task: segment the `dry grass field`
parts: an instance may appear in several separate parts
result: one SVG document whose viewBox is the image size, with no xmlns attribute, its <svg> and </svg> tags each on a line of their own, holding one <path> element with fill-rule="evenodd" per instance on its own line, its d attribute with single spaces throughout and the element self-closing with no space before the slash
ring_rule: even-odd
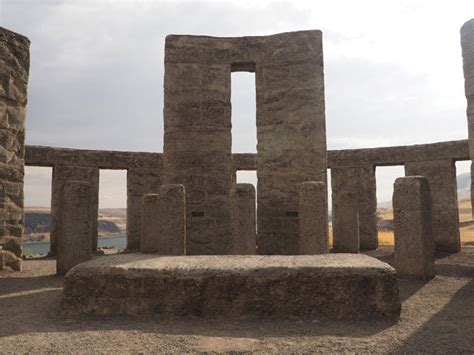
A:
<svg viewBox="0 0 474 355">
<path fill-rule="evenodd" d="M 459 202 L 459 211 L 460 225 L 461 245 L 474 245 L 474 221 L 472 217 L 471 203 L 470 199 L 461 199 Z M 389 246 L 394 245 L 394 233 L 390 230 L 379 229 L 378 236 L 379 245 L 384 246 Z M 382 204 L 383 207 L 378 207 L 378 215 L 380 219 L 387 220 L 393 220 L 393 212 L 391 208 L 387 207 L 386 203 Z M 332 227 L 330 224 L 329 229 L 329 242 L 332 246 Z"/>
</svg>

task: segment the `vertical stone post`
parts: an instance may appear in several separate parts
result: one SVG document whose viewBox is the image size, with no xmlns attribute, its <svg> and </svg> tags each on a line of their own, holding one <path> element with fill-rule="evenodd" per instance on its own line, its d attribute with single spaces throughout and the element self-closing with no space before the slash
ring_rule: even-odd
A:
<svg viewBox="0 0 474 355">
<path fill-rule="evenodd" d="M 326 186 L 323 182 L 309 181 L 301 184 L 299 202 L 299 254 L 304 255 L 323 254 L 328 252 L 328 227 L 327 204 L 327 191 Z"/>
<path fill-rule="evenodd" d="M 241 183 L 235 185 L 232 196 L 232 244 L 231 253 L 234 255 L 252 255 L 256 254 L 256 198 L 255 189 L 252 184 L 245 184 Z"/>
<path fill-rule="evenodd" d="M 154 253 L 158 252 L 159 236 L 158 230 L 160 225 L 159 220 L 159 194 L 145 194 L 142 199 L 142 217 L 141 232 L 140 251 L 143 253 Z"/>
<path fill-rule="evenodd" d="M 432 230 L 431 197 L 430 189 L 427 178 L 420 176 L 411 176 L 397 179 L 394 184 L 393 205 L 395 236 L 395 267 L 397 272 L 400 277 L 410 277 L 426 279 L 434 277 L 434 265 L 435 247 Z"/>
<path fill-rule="evenodd" d="M 160 187 L 159 194 L 159 198 L 158 234 L 158 240 L 157 253 L 161 255 L 186 255 L 186 204 L 185 189 L 183 185 L 177 184 L 165 184 Z"/>
<path fill-rule="evenodd" d="M 457 190 L 456 171 L 454 161 L 449 160 L 441 160 L 422 162 L 410 162 L 405 164 L 405 176 L 423 176 L 427 178 L 431 190 L 433 222 L 433 231 L 436 249 L 451 252 L 460 252 L 460 246 L 459 219 L 458 207 Z"/>
<path fill-rule="evenodd" d="M 57 244 L 59 239 L 62 238 L 61 230 L 61 226 L 64 222 L 62 221 L 60 212 L 63 206 L 61 205 L 63 188 L 66 182 L 72 180 L 90 183 L 93 195 L 92 202 L 89 208 L 91 216 L 90 216 L 92 227 L 91 247 L 93 251 L 97 250 L 97 246 L 98 230 L 97 226 L 98 222 L 98 209 L 99 181 L 100 173 L 99 168 L 91 167 L 75 166 L 57 165 L 53 167 L 51 202 L 51 210 L 50 255 L 56 255 L 57 251 Z"/>
<path fill-rule="evenodd" d="M 4 270 L 5 264 L 5 260 L 3 252 L 3 248 L 4 247 L 0 246 L 0 271 Z"/>
<path fill-rule="evenodd" d="M 333 198 L 337 198 L 337 194 L 344 194 L 349 191 L 356 194 L 358 202 L 359 226 L 360 248 L 364 250 L 375 250 L 378 246 L 377 209 L 375 166 L 361 166 L 359 167 L 335 167 L 331 168 L 331 176 L 332 192 Z M 338 219 L 337 212 L 333 211 L 333 221 Z"/>
<path fill-rule="evenodd" d="M 24 197 L 23 193 L 24 175 L 24 150 L 25 128 L 25 116 L 27 101 L 27 91 L 29 72 L 29 49 L 30 41 L 25 37 L 0 27 L 0 187 L 3 198 L 3 203 L 0 207 L 1 228 L 0 233 L 0 244 L 5 250 L 13 252 L 17 256 L 21 256 L 22 252 L 21 248 L 24 224 Z"/>
<path fill-rule="evenodd" d="M 358 198 L 357 193 L 347 191 L 333 195 L 333 252 L 339 252 L 358 253 L 360 249 L 359 226 Z"/>
<path fill-rule="evenodd" d="M 463 62 L 463 67 L 465 83 L 465 94 L 467 101 L 467 108 L 466 112 L 467 116 L 468 126 L 469 148 L 471 160 L 474 162 L 474 19 L 471 19 L 464 24 L 461 29 L 461 42 Z M 471 206 L 474 206 L 474 197 L 473 181 L 474 179 L 473 168 L 471 165 Z M 472 208 L 473 212 L 474 217 L 474 208 Z"/>
<path fill-rule="evenodd" d="M 326 141 L 323 58 L 322 51 L 322 34 L 318 31 L 310 31 L 303 33 L 293 33 L 287 36 L 272 36 L 268 46 L 271 57 L 258 62 L 256 69 L 257 115 L 257 132 L 258 144 L 257 148 L 258 202 L 258 254 L 287 254 L 294 255 L 299 253 L 298 243 L 300 226 L 298 213 L 300 184 L 306 181 L 322 181 L 325 185 L 327 181 L 327 152 Z"/>
<path fill-rule="evenodd" d="M 157 169 L 139 168 L 129 168 L 127 172 L 127 229 L 126 233 L 127 239 L 127 249 L 132 250 L 139 250 L 140 248 L 142 216 L 142 199 L 145 194 L 158 194 L 161 183 L 161 168 Z"/>
<path fill-rule="evenodd" d="M 61 238 L 57 239 L 57 274 L 62 275 L 78 264 L 92 258 L 92 246 L 91 242 L 93 233 L 93 224 L 91 218 L 90 208 L 94 200 L 94 193 L 91 184 L 80 181 L 68 181 L 63 185 L 60 203 L 59 217 L 62 222 L 59 227 L 60 227 Z"/>
</svg>

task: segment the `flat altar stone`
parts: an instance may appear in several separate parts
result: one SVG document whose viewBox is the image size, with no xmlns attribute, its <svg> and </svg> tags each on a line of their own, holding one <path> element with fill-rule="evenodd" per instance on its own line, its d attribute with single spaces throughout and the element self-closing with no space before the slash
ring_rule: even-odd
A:
<svg viewBox="0 0 474 355">
<path fill-rule="evenodd" d="M 63 305 L 66 311 L 74 313 L 109 315 L 116 314 L 156 314 L 165 318 L 190 316 L 237 319 L 254 318 L 288 318 L 365 319 L 385 317 L 396 318 L 401 313 L 396 274 L 391 266 L 369 256 L 357 254 L 304 255 L 298 256 L 161 256 L 141 254 L 123 254 L 96 258 L 76 266 L 65 275 Z"/>
</svg>

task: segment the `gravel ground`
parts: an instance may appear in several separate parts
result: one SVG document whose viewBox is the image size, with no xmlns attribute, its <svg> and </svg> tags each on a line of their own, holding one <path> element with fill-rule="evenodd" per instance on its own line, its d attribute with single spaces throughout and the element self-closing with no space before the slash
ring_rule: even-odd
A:
<svg viewBox="0 0 474 355">
<path fill-rule="evenodd" d="M 217 321 L 196 319 L 178 320 L 161 320 L 155 317 L 66 317 L 62 315 L 60 307 L 62 287 L 62 278 L 54 276 L 55 262 L 52 258 L 25 261 L 23 273 L 0 272 L 0 352 L 63 353 L 67 352 L 94 353 L 189 352 L 312 352 L 316 351 L 333 352 L 351 351 L 360 352 L 405 352 L 474 353 L 474 247 L 464 247 L 461 253 L 449 255 L 439 255 L 436 264 L 437 277 L 428 282 L 400 280 L 399 284 L 401 297 L 403 302 L 401 318 L 395 323 L 382 321 L 360 322 L 326 321 L 300 321 L 296 320 L 276 322 L 254 321 Z M 384 247 L 369 254 L 388 262 L 392 261 L 392 248 Z"/>
</svg>

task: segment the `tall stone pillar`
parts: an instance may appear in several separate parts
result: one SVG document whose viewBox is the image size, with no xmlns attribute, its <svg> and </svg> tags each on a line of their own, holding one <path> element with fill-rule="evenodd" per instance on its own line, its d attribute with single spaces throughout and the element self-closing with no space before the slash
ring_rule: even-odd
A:
<svg viewBox="0 0 474 355">
<path fill-rule="evenodd" d="M 99 203 L 98 199 L 99 191 L 99 183 L 100 173 L 99 168 L 91 167 L 75 166 L 57 165 L 53 167 L 51 199 L 51 212 L 50 255 L 56 255 L 57 251 L 57 246 L 58 240 L 62 238 L 62 232 L 61 225 L 65 222 L 61 220 L 62 200 L 61 196 L 63 188 L 66 182 L 71 181 L 82 181 L 90 184 L 93 196 L 91 205 L 89 207 L 92 228 L 91 247 L 93 251 L 97 250 L 98 226 L 98 209 Z"/>
<path fill-rule="evenodd" d="M 127 224 L 126 228 L 127 244 L 127 249 L 132 250 L 136 250 L 140 249 L 141 230 L 142 220 L 142 200 L 144 195 L 149 194 L 157 194 L 161 185 L 161 169 L 135 168 L 129 168 L 127 172 Z"/>
<path fill-rule="evenodd" d="M 231 253 L 234 255 L 252 255 L 256 254 L 256 202 L 255 189 L 252 184 L 245 184 L 241 183 L 235 185 L 232 196 L 232 242 Z"/>
<path fill-rule="evenodd" d="M 94 202 L 95 193 L 91 184 L 81 181 L 68 181 L 63 184 L 61 196 L 59 202 L 61 208 L 58 212 L 58 216 L 62 223 L 59 227 L 61 236 L 57 241 L 57 275 L 63 275 L 73 267 L 78 264 L 92 258 L 92 246 L 91 241 L 94 230 L 94 224 L 91 218 L 91 214 L 90 209 Z"/>
<path fill-rule="evenodd" d="M 463 62 L 463 67 L 465 82 L 465 94 L 467 101 L 467 111 L 466 109 L 468 125 L 469 148 L 471 160 L 474 162 L 474 19 L 471 19 L 464 24 L 461 29 L 461 42 Z M 474 207 L 474 191 L 472 182 L 474 178 L 473 169 L 471 165 L 471 205 Z M 474 217 L 474 209 L 472 207 L 473 213 Z"/>
<path fill-rule="evenodd" d="M 0 245 L 5 250 L 12 251 L 17 257 L 22 255 L 22 241 L 24 225 L 24 197 L 23 193 L 24 177 L 24 150 L 25 128 L 25 114 L 27 102 L 27 91 L 29 71 L 29 49 L 30 41 L 25 37 L 0 27 L 0 191 L 1 198 L 0 207 Z"/>
<path fill-rule="evenodd" d="M 378 245 L 377 212 L 376 182 L 375 167 L 371 166 L 365 166 L 361 167 L 337 167 L 331 168 L 331 178 L 333 202 L 340 201 L 337 209 L 333 209 L 333 223 L 339 219 L 338 213 L 345 214 L 344 209 L 345 204 L 338 195 L 350 192 L 357 195 L 357 205 L 359 229 L 360 248 L 364 250 L 372 250 L 377 249 Z M 344 236 L 339 236 L 335 235 L 336 231 L 332 230 L 336 239 L 345 238 Z M 348 209 L 353 207 L 347 205 Z"/>
<path fill-rule="evenodd" d="M 360 249 L 359 220 L 358 196 L 357 193 L 350 191 L 344 191 L 333 196 L 333 223 L 333 252 L 355 253 L 359 253 Z"/>
<path fill-rule="evenodd" d="M 395 267 L 398 275 L 402 277 L 428 279 L 433 277 L 435 273 L 434 263 L 435 259 L 435 245 L 433 237 L 432 228 L 431 197 L 430 187 L 426 178 L 421 176 L 411 176 L 396 179 L 394 186 L 393 201 L 395 243 Z"/>
<path fill-rule="evenodd" d="M 257 214 L 259 239 L 258 246 L 258 254 L 287 254 L 294 255 L 299 253 L 298 241 L 299 237 L 299 191 L 301 184 L 306 181 L 320 181 L 327 184 L 327 156 L 325 118 L 324 77 L 322 46 L 322 35 L 320 31 L 305 31 L 273 36 L 269 37 L 264 58 L 256 67 L 257 117 L 257 132 L 258 144 L 257 148 L 258 204 Z"/>
<path fill-rule="evenodd" d="M 301 184 L 299 200 L 299 254 L 303 255 L 324 254 L 328 252 L 328 226 L 327 203 L 327 190 L 326 185 L 321 182 L 309 181 Z"/>
<path fill-rule="evenodd" d="M 181 36 L 168 36 L 166 40 L 164 98 L 165 102 L 164 117 L 165 132 L 164 137 L 164 174 L 163 183 L 168 184 L 183 184 L 186 190 L 187 228 L 187 254 L 194 255 L 230 254 L 231 232 L 230 199 L 233 176 L 231 128 L 231 65 L 215 53 L 227 51 L 218 39 L 207 37 Z"/>
<path fill-rule="evenodd" d="M 433 231 L 436 249 L 451 252 L 460 252 L 459 214 L 458 209 L 457 187 L 455 163 L 451 160 L 435 160 L 437 161 L 417 162 L 410 162 L 405 164 L 405 176 L 413 176 L 417 175 L 426 177 L 430 186 L 432 198 Z"/>
</svg>

